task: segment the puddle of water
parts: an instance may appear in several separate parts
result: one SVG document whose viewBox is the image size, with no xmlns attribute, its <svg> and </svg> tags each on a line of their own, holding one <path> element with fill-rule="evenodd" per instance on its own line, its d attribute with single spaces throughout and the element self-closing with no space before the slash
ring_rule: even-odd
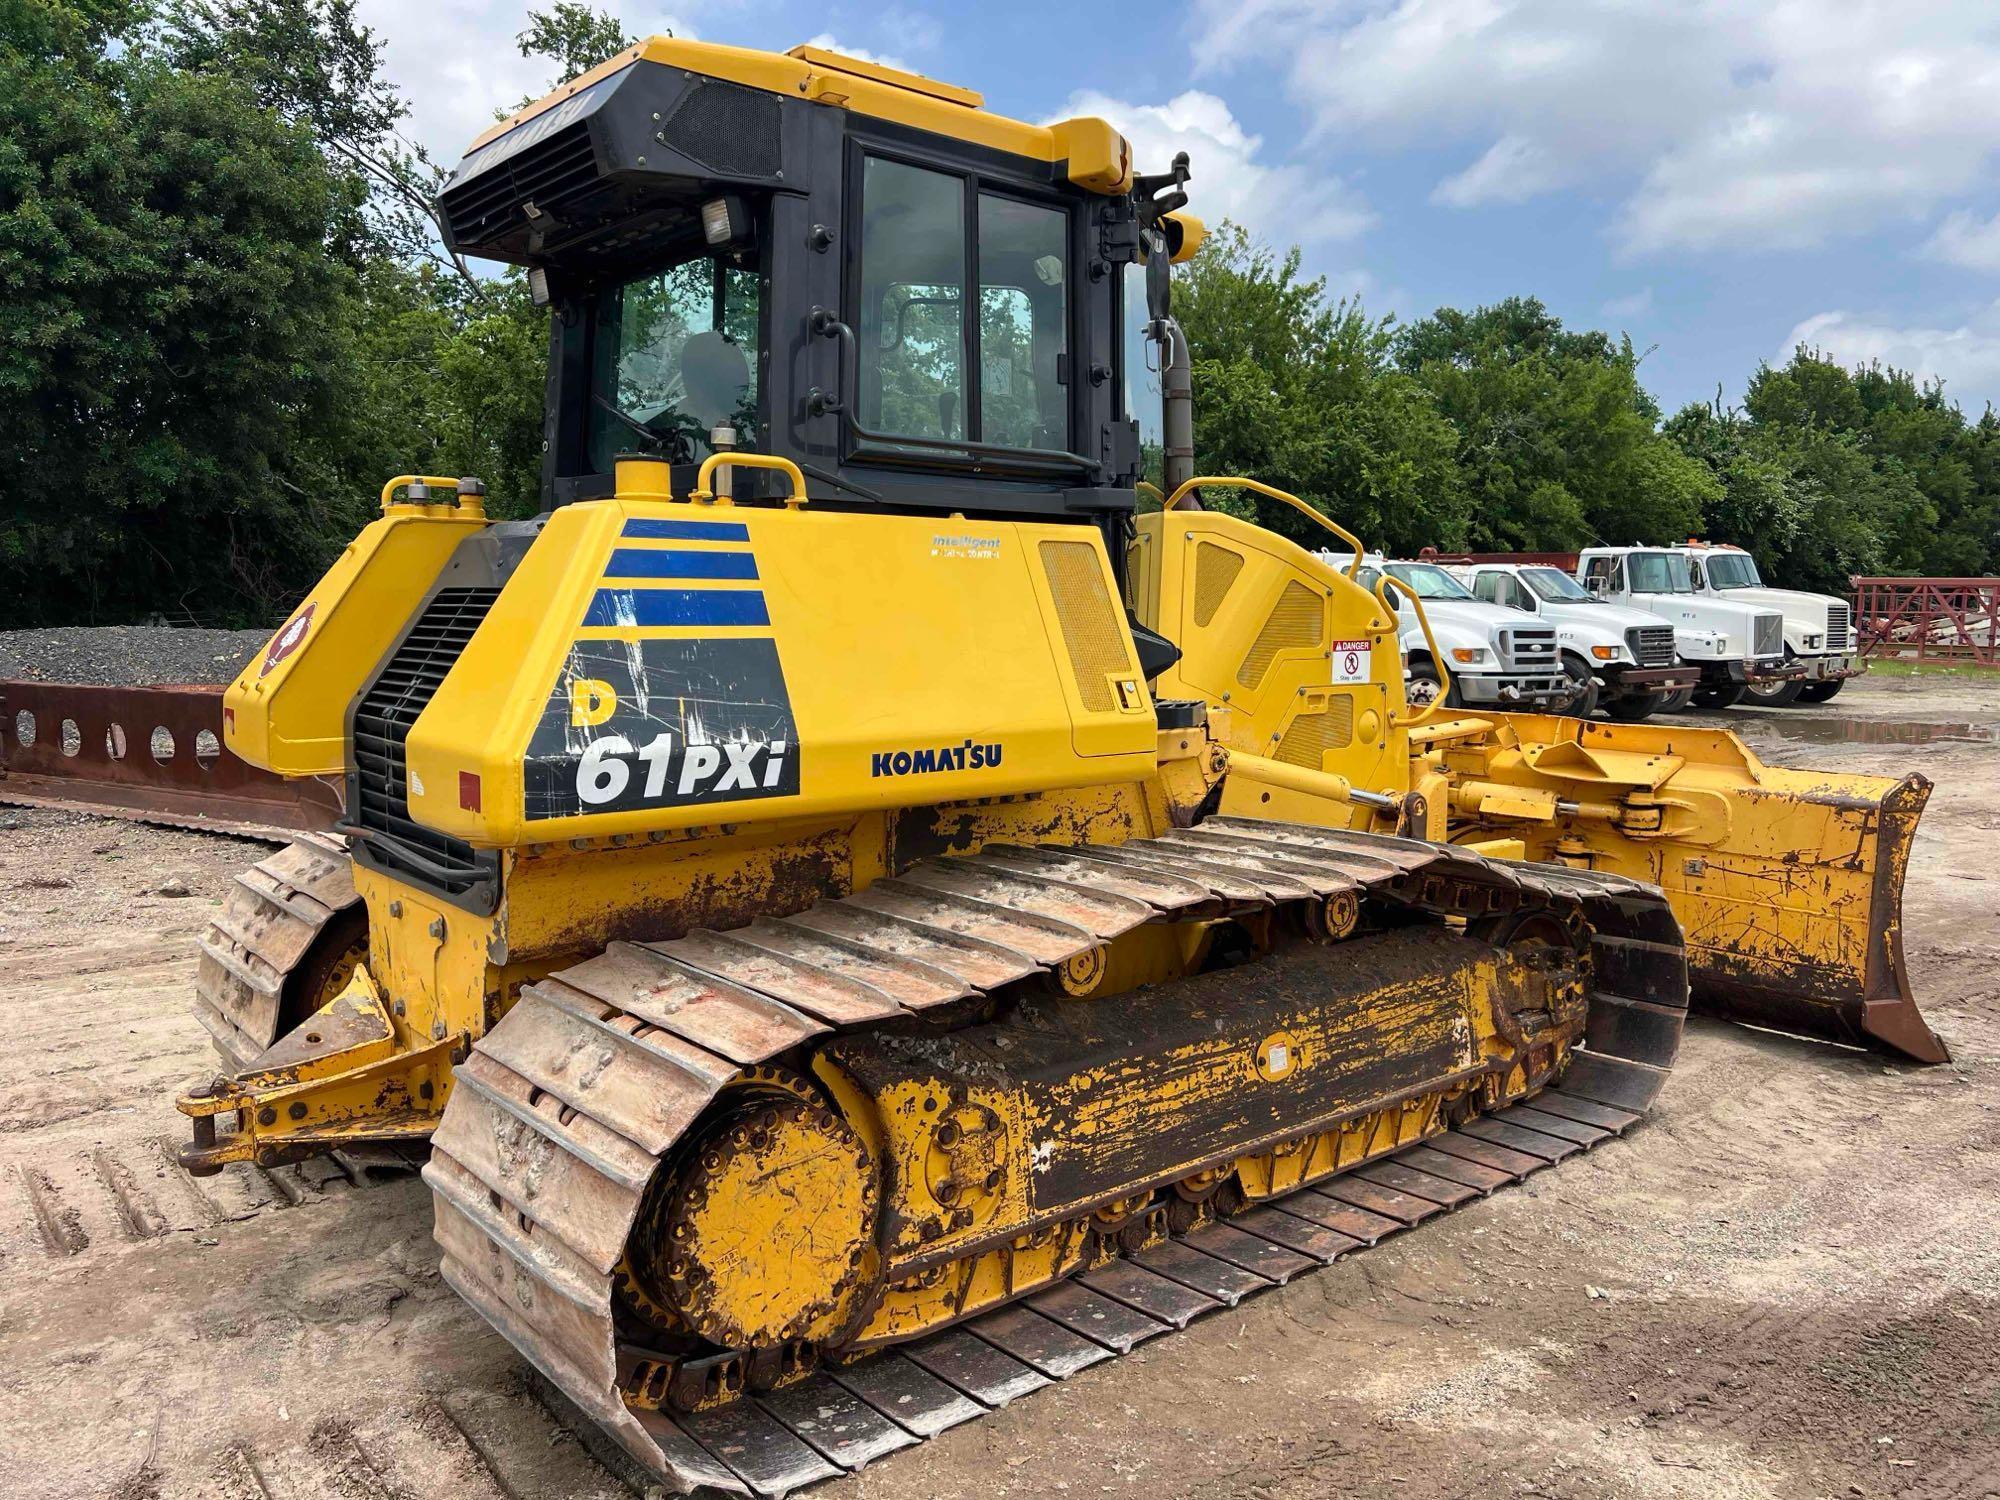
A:
<svg viewBox="0 0 2000 1500">
<path fill-rule="evenodd" d="M 1967 722 L 1915 722 L 1855 718 L 1787 717 L 1759 716 L 1756 727 L 1770 731 L 1787 742 L 1819 744 L 1834 743 L 1921 745 L 1941 742 L 1990 742 L 2000 737 L 1993 726 Z"/>
</svg>

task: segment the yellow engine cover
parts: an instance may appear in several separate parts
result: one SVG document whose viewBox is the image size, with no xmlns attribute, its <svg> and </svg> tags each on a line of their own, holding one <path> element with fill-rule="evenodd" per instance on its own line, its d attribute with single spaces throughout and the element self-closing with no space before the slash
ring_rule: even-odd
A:
<svg viewBox="0 0 2000 1500">
<path fill-rule="evenodd" d="M 919 805 L 1137 779 L 1153 770 L 1156 724 L 1099 533 L 1086 527 L 620 499 L 567 506 L 553 515 L 407 737 L 409 807 L 418 822 L 484 847 Z"/>
<path fill-rule="evenodd" d="M 335 775 L 347 768 L 346 717 L 350 701 L 377 665 L 461 541 L 487 524 L 482 512 L 445 505 L 394 505 L 347 546 L 312 591 L 224 694 L 224 735 L 233 753 L 252 764 L 291 777 Z"/>
</svg>

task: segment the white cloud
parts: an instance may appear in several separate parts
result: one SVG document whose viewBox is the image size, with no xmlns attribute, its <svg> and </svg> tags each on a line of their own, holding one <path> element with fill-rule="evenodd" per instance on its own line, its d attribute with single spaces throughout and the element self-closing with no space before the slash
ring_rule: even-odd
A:
<svg viewBox="0 0 2000 1500">
<path fill-rule="evenodd" d="M 1319 141 L 1392 147 L 1473 147 L 1474 165 L 1436 185 L 1436 201 L 1457 205 L 1513 201 L 1582 183 L 1623 199 L 1608 228 L 1625 252 L 1799 247 L 1924 216 L 1983 183 L 1988 153 L 2000 133 L 2000 36 L 1989 0 L 1914 0 L 1907 4 L 1827 4 L 1804 0 L 1681 0 L 1587 5 L 1555 0 L 1198 0 L 1194 53 L 1203 68 L 1277 69 Z"/>
<path fill-rule="evenodd" d="M 1524 202 L 1563 184 L 1564 174 L 1545 148 L 1536 142 L 1517 135 L 1502 136 L 1481 157 L 1459 173 L 1439 183 L 1432 193 L 1432 201 L 1456 207 L 1472 207 L 1490 203 L 1514 204 Z"/>
<path fill-rule="evenodd" d="M 908 72 L 921 71 L 899 57 L 879 53 L 863 48 L 846 44 L 838 40 L 829 32 L 821 32 L 808 39 L 805 45 L 839 53 L 859 61 L 873 63 L 880 66 Z"/>
<path fill-rule="evenodd" d="M 538 97 L 551 88 L 553 68 L 546 59 L 521 57 L 515 38 L 526 26 L 526 6 L 515 0 L 447 0 L 357 0 L 358 16 L 384 44 L 385 75 L 400 87 L 413 109 L 404 131 L 447 169 L 455 165 L 472 141 L 525 98 Z M 601 7 L 618 16 L 629 34 L 644 37 L 669 32 L 686 39 L 696 32 L 676 17 L 632 0 L 597 0 Z"/>
<path fill-rule="evenodd" d="M 1955 328 L 1903 327 L 1841 310 L 1818 313 L 1798 323 L 1773 357 L 1774 365 L 1788 362 L 1799 343 L 1814 349 L 1849 367 L 1877 362 L 1913 372 L 1919 380 L 1938 379 L 1945 381 L 1947 394 L 1972 411 L 2000 397 L 2000 302 L 1996 302 Z"/>
<path fill-rule="evenodd" d="M 1357 192 L 1322 167 L 1272 163 L 1263 157 L 1263 138 L 1246 132 L 1225 101 L 1212 93 L 1188 90 L 1161 104 L 1136 104 L 1089 90 L 1071 95 L 1061 117 L 1094 116 L 1107 120 L 1132 143 L 1137 171 L 1144 173 L 1166 171 L 1175 153 L 1186 150 L 1191 164 L 1190 208 L 1211 225 L 1227 217 L 1257 236 L 1278 245 L 1309 244 L 1355 238 L 1375 220 Z"/>
<path fill-rule="evenodd" d="M 1603 303 L 1600 310 L 1603 316 L 1613 319 L 1642 317 L 1652 310 L 1654 299 L 1653 287 L 1647 286 L 1633 293 L 1610 299 Z"/>
<path fill-rule="evenodd" d="M 1958 211 L 1949 215 L 1922 248 L 1924 257 L 1981 272 L 2000 273 L 2000 213 L 1985 221 L 1966 211 Z"/>
</svg>

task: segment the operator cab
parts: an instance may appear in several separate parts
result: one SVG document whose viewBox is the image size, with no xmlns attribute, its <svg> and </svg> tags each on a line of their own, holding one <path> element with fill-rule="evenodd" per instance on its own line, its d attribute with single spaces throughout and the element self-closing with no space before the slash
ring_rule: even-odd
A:
<svg viewBox="0 0 2000 1500">
<path fill-rule="evenodd" d="M 792 459 L 803 469 L 815 505 L 1097 521 L 1113 542 L 1132 506 L 1141 445 L 1127 398 L 1132 324 L 1149 320 L 1145 294 L 1127 297 L 1146 242 L 1182 259 L 1200 240 L 1199 224 L 1176 216 L 1186 166 L 1162 178 L 1134 177 L 1128 143 L 1100 119 L 1031 126 L 985 113 L 978 93 L 807 46 L 785 56 L 657 37 L 632 48 L 476 142 L 439 199 L 453 250 L 527 266 L 536 296 L 553 307 L 543 483 L 546 505 L 610 495 L 617 456 L 637 452 L 668 459 L 677 496 L 689 493 L 702 459 L 733 447 Z M 777 492 L 769 470 L 731 471 L 738 499 Z"/>
</svg>

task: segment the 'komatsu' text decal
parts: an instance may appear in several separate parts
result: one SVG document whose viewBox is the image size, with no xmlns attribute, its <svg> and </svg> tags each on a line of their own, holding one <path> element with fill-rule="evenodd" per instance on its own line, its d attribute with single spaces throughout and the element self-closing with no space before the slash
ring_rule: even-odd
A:
<svg viewBox="0 0 2000 1500">
<path fill-rule="evenodd" d="M 1004 746 L 999 742 L 983 743 L 968 738 L 960 744 L 901 750 L 873 752 L 871 756 L 871 777 L 880 777 L 995 768 L 1001 764 Z"/>
</svg>

